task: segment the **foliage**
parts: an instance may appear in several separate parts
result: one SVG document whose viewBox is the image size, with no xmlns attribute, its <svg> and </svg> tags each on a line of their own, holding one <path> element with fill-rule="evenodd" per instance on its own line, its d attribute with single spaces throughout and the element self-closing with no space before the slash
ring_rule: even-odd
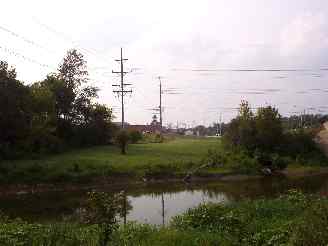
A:
<svg viewBox="0 0 328 246">
<path fill-rule="evenodd" d="M 230 122 L 225 134 L 223 141 L 227 149 L 236 152 L 240 151 L 245 153 L 259 162 L 263 166 L 273 169 L 285 169 L 290 162 L 291 158 L 295 158 L 297 163 L 318 163 L 323 164 L 326 159 L 323 154 L 319 149 L 314 141 L 314 132 L 304 129 L 289 131 L 284 131 L 282 119 L 277 109 L 271 106 L 259 107 L 254 115 L 248 103 L 242 100 L 239 111 L 239 115 Z"/>
<path fill-rule="evenodd" d="M 123 202 L 122 202 L 124 198 L 123 193 L 114 194 L 102 192 L 89 192 L 87 201 L 85 209 L 83 215 L 83 219 L 85 223 L 90 224 L 97 224 L 101 231 L 101 236 L 99 242 L 100 245 L 106 246 L 112 239 L 112 235 L 118 227 L 117 215 L 122 211 Z"/>
<path fill-rule="evenodd" d="M 258 108 L 258 109 L 255 115 L 252 112 L 250 106 L 247 101 L 242 101 L 240 105 L 238 117 L 232 120 L 226 132 L 225 137 L 226 143 L 227 143 L 234 147 L 237 146 L 241 147 L 248 151 L 249 153 L 253 153 L 256 149 L 265 152 L 274 152 L 279 146 L 281 142 L 283 131 L 281 121 L 281 117 L 278 112 L 276 108 L 270 106 Z"/>
<path fill-rule="evenodd" d="M 318 200 L 313 203 L 304 213 L 304 214 L 300 219 L 296 221 L 294 229 L 289 242 L 293 245 L 303 245 L 307 246 L 318 245 L 327 245 L 328 241 L 328 204 L 326 200 Z"/>
<path fill-rule="evenodd" d="M 141 139 L 142 141 L 143 136 L 141 132 L 137 130 L 132 130 L 130 131 L 129 132 L 129 136 L 131 143 L 136 143 L 140 141 Z"/>
<path fill-rule="evenodd" d="M 119 147 L 121 151 L 121 154 L 124 155 L 126 154 L 126 150 L 128 143 L 130 139 L 130 137 L 127 131 L 125 130 L 120 130 L 116 136 L 116 142 Z"/>
<path fill-rule="evenodd" d="M 260 170 L 261 166 L 259 162 L 256 158 L 250 156 L 244 151 L 240 150 L 236 150 L 232 151 L 228 150 L 223 151 L 221 150 L 209 150 L 206 157 L 202 162 L 211 168 L 215 167 L 218 168 L 222 167 L 234 172 L 242 173 L 246 174 L 257 173 L 258 170 Z"/>
<path fill-rule="evenodd" d="M 303 211 L 309 207 L 311 203 L 307 201 L 307 197 L 301 193 L 294 190 L 278 198 L 271 200 L 266 200 L 262 199 L 253 201 L 245 201 L 237 203 L 232 203 L 227 205 L 219 204 L 204 204 L 189 210 L 182 215 L 175 217 L 172 221 L 171 227 L 187 231 L 194 230 L 214 233 L 224 235 L 225 238 L 230 238 L 230 245 L 286 245 L 290 239 L 294 240 L 292 235 L 296 229 L 293 223 L 297 224 L 299 220 L 299 216 L 302 215 Z M 308 232 L 303 238 L 301 237 L 299 243 L 290 245 L 312 245 L 310 244 L 300 244 L 307 241 L 311 237 Z M 327 200 L 318 202 L 323 206 L 327 206 Z M 305 216 L 300 220 L 308 221 L 312 218 Z M 326 229 L 325 225 L 320 224 L 321 231 Z M 317 214 L 323 215 L 326 213 L 321 210 Z M 315 202 L 317 198 L 311 198 L 309 201 Z M 328 242 L 328 239 L 323 239 L 322 241 Z M 304 222 L 304 230 L 306 230 L 306 225 Z M 322 244 L 311 244 L 314 245 L 324 245 Z M 324 217 L 319 221 L 324 221 Z"/>
<path fill-rule="evenodd" d="M 88 226 L 88 227 L 75 224 L 63 224 L 65 223 L 45 225 L 39 224 L 31 224 L 17 219 L 15 220 L 3 223 L 0 226 L 0 244 L 6 246 L 15 246 L 20 245 L 24 246 L 53 245 L 67 245 L 74 246 L 85 245 L 94 246 L 98 245 L 97 243 L 99 235 L 98 228 L 95 226 Z"/>
<path fill-rule="evenodd" d="M 76 50 L 77 49 L 72 49 L 67 52 L 66 56 L 63 61 L 60 65 L 58 70 L 61 79 L 66 82 L 67 86 L 75 90 L 77 90 L 79 86 L 83 83 L 87 82 L 88 70 L 87 72 L 86 62 L 84 59 L 83 55 Z"/>
<path fill-rule="evenodd" d="M 15 69 L 9 68 L 7 62 L 0 62 L 0 158 L 7 158 L 11 159 L 20 154 L 25 149 L 24 141 L 27 137 L 32 121 L 32 106 L 30 92 L 28 87 L 24 85 L 16 79 L 16 74 Z"/>
<path fill-rule="evenodd" d="M 164 140 L 164 138 L 162 134 L 156 134 L 155 137 L 155 142 L 158 143 L 162 143 Z"/>
<path fill-rule="evenodd" d="M 276 108 L 269 106 L 265 107 L 262 107 L 257 110 L 255 118 L 256 140 L 256 147 L 260 149 L 265 152 L 271 152 L 276 151 L 281 143 L 283 132 L 281 117 Z"/>
<path fill-rule="evenodd" d="M 113 137 L 115 129 L 111 122 L 113 117 L 111 109 L 104 106 L 93 102 L 97 97 L 98 88 L 86 85 L 88 74 L 86 64 L 82 54 L 74 49 L 68 51 L 66 56 L 63 61 L 59 66 L 58 73 L 50 74 L 42 81 L 34 83 L 28 87 L 16 79 L 16 72 L 14 68 L 10 68 L 6 62 L 0 62 L 0 159 L 13 159 L 26 156 L 32 156 L 36 154 L 55 153 L 59 152 L 67 148 L 106 144 L 110 143 Z"/>
<path fill-rule="evenodd" d="M 327 245 L 328 241 L 327 227 L 328 219 L 328 199 L 306 195 L 296 190 L 292 190 L 274 199 L 259 199 L 251 201 L 247 200 L 222 204 L 207 203 L 188 210 L 181 215 L 175 217 L 167 227 L 160 227 L 132 222 L 125 225 L 116 225 L 110 236 L 111 241 L 107 241 L 107 245 L 177 245 L 230 245 L 309 245 Z M 115 198 L 105 193 L 93 193 L 90 203 L 92 209 L 89 210 L 91 215 L 88 225 L 73 223 L 65 224 L 61 223 L 55 224 L 31 224 L 18 220 L 3 220 L 0 226 L 0 245 L 104 245 L 104 233 L 101 223 L 107 223 L 115 220 L 112 214 L 119 213 L 114 204 L 119 204 L 119 197 Z"/>
</svg>

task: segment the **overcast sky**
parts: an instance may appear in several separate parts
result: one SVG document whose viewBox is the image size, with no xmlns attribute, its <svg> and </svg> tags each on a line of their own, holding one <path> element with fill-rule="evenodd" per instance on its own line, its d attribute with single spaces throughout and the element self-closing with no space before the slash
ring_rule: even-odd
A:
<svg viewBox="0 0 328 246">
<path fill-rule="evenodd" d="M 68 49 L 76 48 L 84 54 L 89 66 L 90 82 L 101 88 L 99 102 L 114 107 L 118 122 L 120 118 L 119 101 L 112 92 L 112 84 L 120 80 L 110 72 L 120 68 L 114 60 L 119 58 L 120 47 L 123 47 L 124 56 L 129 59 L 125 65 L 127 70 L 134 69 L 126 78 L 126 83 L 132 83 L 133 94 L 126 98 L 126 120 L 131 123 L 149 123 L 153 112 L 147 109 L 159 106 L 159 92 L 157 75 L 163 76 L 163 87 L 172 89 L 179 94 L 163 95 L 164 113 L 164 123 L 210 124 L 218 120 L 220 112 L 224 121 L 230 120 L 237 113 L 234 109 L 242 99 L 249 100 L 254 107 L 268 104 L 277 106 L 283 115 L 304 111 L 322 113 L 328 110 L 328 87 L 327 82 L 328 70 L 328 1 L 324 0 L 187 0 L 137 0 L 49 1 L 18 1 L 13 0 L 1 2 L 0 31 L 0 60 L 6 60 L 16 67 L 19 79 L 28 83 L 44 79 L 48 73 L 55 71 Z"/>
</svg>

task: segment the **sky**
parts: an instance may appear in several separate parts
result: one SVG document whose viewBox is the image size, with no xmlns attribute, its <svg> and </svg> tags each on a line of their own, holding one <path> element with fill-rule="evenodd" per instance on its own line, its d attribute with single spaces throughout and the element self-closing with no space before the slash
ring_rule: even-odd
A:
<svg viewBox="0 0 328 246">
<path fill-rule="evenodd" d="M 50 1 L 24 1 L 13 0 L 1 2 L 2 13 L 0 17 L 0 60 L 5 60 L 16 67 L 18 78 L 28 84 L 44 79 L 48 73 L 55 72 L 68 49 L 76 48 L 83 54 L 88 63 L 91 84 L 100 88 L 98 101 L 113 108 L 116 117 L 115 121 L 120 121 L 120 102 L 113 92 L 112 84 L 119 82 L 119 78 L 111 70 L 119 71 L 119 65 L 114 59 L 119 59 L 121 46 L 123 50 L 123 56 L 128 59 L 124 65 L 127 71 L 132 71 L 125 76 L 126 83 L 131 83 L 132 94 L 125 97 L 126 112 L 125 119 L 132 124 L 149 124 L 153 113 L 151 109 L 159 106 L 159 85 L 158 76 L 162 76 L 164 109 L 163 116 L 164 125 L 194 126 L 200 124 L 209 125 L 220 120 L 227 122 L 237 114 L 236 110 L 241 100 L 248 100 L 254 109 L 261 106 L 270 105 L 277 106 L 282 115 L 306 113 L 328 113 L 328 86 L 326 81 L 328 74 L 328 1 L 322 0 L 180 0 L 136 0 Z"/>
</svg>

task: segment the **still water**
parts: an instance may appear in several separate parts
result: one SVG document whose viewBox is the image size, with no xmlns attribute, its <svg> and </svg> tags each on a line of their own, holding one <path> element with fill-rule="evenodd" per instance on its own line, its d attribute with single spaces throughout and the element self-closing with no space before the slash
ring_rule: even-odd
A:
<svg viewBox="0 0 328 246">
<path fill-rule="evenodd" d="M 219 202 L 226 203 L 246 199 L 252 199 L 262 197 L 274 197 L 285 192 L 289 189 L 296 188 L 305 192 L 325 194 L 328 195 L 328 174 L 299 178 L 287 178 L 283 177 L 267 178 L 259 178 L 248 180 L 236 181 L 205 182 L 188 184 L 180 183 L 174 183 L 142 184 L 130 186 L 112 187 L 102 187 L 92 188 L 95 190 L 111 192 L 125 191 L 127 195 L 127 203 L 126 220 L 160 225 L 164 223 L 167 224 L 172 217 L 200 204 L 206 202 Z M 29 221 L 40 222 L 62 221 L 73 216 L 82 205 L 85 200 L 88 189 L 83 190 L 67 192 L 50 192 L 38 194 L 15 195 L 0 197 L 0 210 L 12 217 L 19 217 Z"/>
</svg>

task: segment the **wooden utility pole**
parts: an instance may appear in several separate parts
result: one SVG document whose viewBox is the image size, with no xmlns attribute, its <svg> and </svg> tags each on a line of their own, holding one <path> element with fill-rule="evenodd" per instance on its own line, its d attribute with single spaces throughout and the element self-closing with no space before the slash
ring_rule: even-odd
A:
<svg viewBox="0 0 328 246">
<path fill-rule="evenodd" d="M 132 93 L 132 90 L 125 90 L 125 86 L 132 85 L 124 83 L 124 75 L 128 73 L 124 71 L 124 64 L 123 66 L 124 61 L 126 61 L 129 59 L 123 59 L 123 52 L 121 47 L 121 50 L 120 59 L 114 60 L 120 62 L 120 71 L 118 72 L 112 71 L 112 73 L 116 74 L 120 74 L 121 80 L 120 84 L 114 84 L 111 86 L 118 87 L 119 87 L 119 90 L 113 90 L 114 93 L 118 93 L 118 94 L 121 98 L 121 127 L 123 130 L 124 126 L 124 97 L 126 93 Z"/>
<path fill-rule="evenodd" d="M 160 120 L 160 125 L 161 131 L 162 133 L 162 93 L 163 95 L 161 80 L 161 76 L 158 77 L 160 84 L 159 86 L 160 90 L 160 102 L 159 106 Z"/>
<path fill-rule="evenodd" d="M 222 136 L 222 113 L 220 113 L 220 136 Z"/>
</svg>

